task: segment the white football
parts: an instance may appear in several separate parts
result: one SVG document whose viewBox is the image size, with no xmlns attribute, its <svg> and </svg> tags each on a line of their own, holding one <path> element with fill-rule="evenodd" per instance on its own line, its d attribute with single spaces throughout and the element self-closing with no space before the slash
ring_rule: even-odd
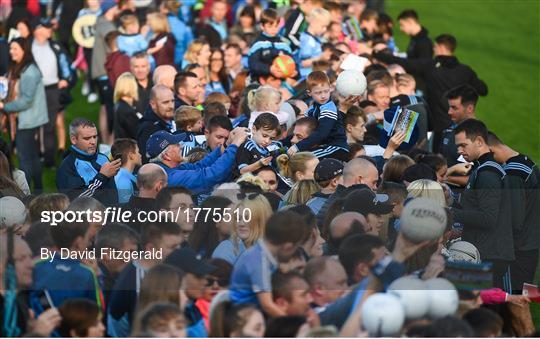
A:
<svg viewBox="0 0 540 339">
<path fill-rule="evenodd" d="M 426 198 L 415 198 L 415 199 L 407 203 L 403 209 L 400 221 L 400 230 L 406 238 L 415 243 L 419 243 L 425 241 L 431 241 L 436 239 L 443 235 L 445 229 L 447 224 L 447 217 L 446 212 L 443 207 L 442 207 L 433 200 Z"/>
<path fill-rule="evenodd" d="M 22 225 L 26 221 L 27 213 L 25 205 L 18 199 L 12 196 L 8 196 L 0 198 L 0 228 L 11 227 L 17 225 Z"/>
<path fill-rule="evenodd" d="M 387 293 L 395 295 L 398 297 L 404 309 L 406 318 L 409 319 L 419 319 L 427 314 L 430 304 L 430 297 L 425 282 L 419 279 L 411 276 L 406 276 L 396 280 L 388 287 L 388 291 Z"/>
<path fill-rule="evenodd" d="M 363 328 L 368 331 L 370 337 L 381 336 L 392 336 L 400 333 L 400 331 L 405 319 L 405 312 L 398 298 L 393 295 L 385 293 L 376 293 L 367 298 L 362 307 L 361 314 Z"/>
<path fill-rule="evenodd" d="M 353 96 L 359 96 L 363 95 L 365 91 L 367 86 L 367 82 L 365 77 L 363 73 L 357 70 L 348 69 L 350 70 L 345 70 L 339 74 L 336 83 L 336 88 L 339 94 L 344 97 Z"/>
<path fill-rule="evenodd" d="M 459 298 L 458 293 L 453 284 L 445 278 L 433 278 L 425 281 L 426 286 L 429 293 L 430 303 L 428 311 L 429 318 L 436 319 L 447 316 L 454 315 L 458 308 L 459 304 Z"/>
<path fill-rule="evenodd" d="M 477 248 L 472 244 L 468 242 L 464 241 L 457 241 L 452 243 L 449 247 L 447 251 L 450 261 L 457 262 L 464 262 L 477 263 L 475 264 L 481 263 L 481 259 L 480 254 Z"/>
</svg>

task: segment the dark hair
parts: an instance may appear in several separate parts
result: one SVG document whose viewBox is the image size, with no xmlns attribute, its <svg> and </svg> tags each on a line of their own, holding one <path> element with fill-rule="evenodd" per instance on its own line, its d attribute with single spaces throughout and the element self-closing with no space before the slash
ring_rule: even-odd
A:
<svg viewBox="0 0 540 339">
<path fill-rule="evenodd" d="M 399 20 L 406 19 L 412 19 L 416 21 L 417 22 L 420 20 L 416 11 L 412 9 L 408 9 L 403 11 L 398 15 L 397 19 Z"/>
<path fill-rule="evenodd" d="M 75 331 L 76 336 L 81 337 L 86 337 L 88 334 L 88 328 L 97 324 L 100 312 L 98 305 L 91 300 L 78 298 L 70 298 L 65 301 L 58 309 L 62 319 L 58 331 L 62 337 L 72 337 L 71 330 Z"/>
<path fill-rule="evenodd" d="M 489 146 L 493 146 L 502 145 L 504 144 L 496 134 L 490 131 L 488 131 L 488 139 L 487 141 Z"/>
<path fill-rule="evenodd" d="M 300 273 L 293 271 L 285 273 L 277 272 L 272 276 L 272 280 L 271 284 L 272 288 L 272 296 L 275 301 L 278 298 L 283 298 L 288 301 L 291 301 L 291 298 L 293 290 L 293 286 L 291 286 L 294 279 L 299 279 L 305 281 L 304 277 Z"/>
<path fill-rule="evenodd" d="M 305 237 L 305 235 L 308 231 L 308 227 L 305 223 L 304 219 L 297 213 L 290 211 L 278 211 L 271 216 L 267 221 L 264 236 L 267 241 L 274 245 L 280 245 L 288 243 L 299 244 Z M 290 226 L 294 224 L 294 228 Z"/>
<path fill-rule="evenodd" d="M 89 224 L 84 217 L 82 220 L 80 221 L 71 222 L 63 221 L 58 224 L 50 229 L 51 236 L 54 242 L 58 248 L 71 248 L 75 240 L 79 237 L 84 237 L 89 227 Z"/>
<path fill-rule="evenodd" d="M 471 105 L 476 106 L 479 96 L 476 90 L 471 86 L 466 84 L 454 88 L 450 90 L 446 93 L 446 98 L 450 100 L 451 99 L 456 99 L 461 98 L 462 105 Z"/>
<path fill-rule="evenodd" d="M 121 164 L 123 165 L 127 162 L 129 153 L 134 153 L 137 148 L 137 143 L 135 140 L 128 138 L 117 138 L 114 142 L 111 148 L 111 154 L 114 159 L 121 158 Z"/>
<path fill-rule="evenodd" d="M 55 246 L 54 240 L 52 239 L 50 229 L 51 231 L 51 226 L 49 223 L 39 222 L 34 222 L 30 227 L 26 233 L 24 239 L 28 244 L 32 252 L 33 256 L 39 256 L 42 248 L 51 248 Z"/>
<path fill-rule="evenodd" d="M 279 20 L 279 16 L 277 11 L 276 10 L 272 8 L 268 8 L 263 11 L 260 16 L 260 23 L 263 25 L 269 23 L 273 23 Z"/>
<path fill-rule="evenodd" d="M 396 155 L 391 157 L 386 163 L 383 169 L 382 178 L 383 181 L 390 181 L 399 183 L 403 181 L 403 177 L 406 169 L 411 166 L 415 164 L 413 160 L 409 157 L 405 155 Z"/>
<path fill-rule="evenodd" d="M 486 126 L 482 121 L 474 119 L 467 119 L 462 122 L 455 128 L 454 133 L 456 135 L 462 132 L 466 133 L 465 134 L 467 139 L 472 140 L 476 139 L 478 137 L 482 137 L 487 144 L 488 136 L 488 130 Z"/>
<path fill-rule="evenodd" d="M 232 332 L 240 331 L 245 326 L 249 319 L 249 316 L 254 312 L 259 312 L 259 310 L 254 304 L 244 304 L 234 305 L 229 301 L 224 301 L 217 304 L 214 310 L 210 314 L 210 320 L 209 337 L 231 337 Z"/>
<path fill-rule="evenodd" d="M 160 240 L 163 236 L 168 235 L 180 235 L 181 231 L 180 226 L 176 222 L 168 221 L 157 223 L 151 223 L 141 226 L 141 239 L 140 244 L 142 249 L 145 249 L 145 246 L 150 243 L 154 243 Z"/>
<path fill-rule="evenodd" d="M 373 253 L 373 249 L 379 248 L 384 246 L 383 240 L 379 237 L 367 234 L 363 234 L 359 235 L 354 235 L 344 239 L 339 249 L 339 260 L 345 269 L 349 278 L 353 278 L 357 265 L 360 263 L 366 263 L 372 260 L 374 256 Z"/>
<path fill-rule="evenodd" d="M 346 115 L 345 113 L 344 125 L 346 126 L 349 124 L 353 126 L 354 126 L 358 123 L 358 119 L 361 118 L 366 122 L 367 122 L 366 116 L 362 108 L 359 107 L 355 105 L 353 105 L 348 109 Z"/>
<path fill-rule="evenodd" d="M 349 152 L 350 156 L 349 160 L 351 160 L 356 157 L 355 155 L 358 151 L 363 150 L 365 149 L 363 144 L 361 143 L 356 142 L 354 143 L 349 144 Z"/>
<path fill-rule="evenodd" d="M 317 220 L 316 216 L 313 212 L 308 206 L 304 205 L 297 205 L 287 209 L 290 211 L 294 212 L 298 214 L 303 218 L 305 222 L 308 227 L 309 231 L 306 235 L 304 242 L 308 240 L 311 235 L 312 230 L 317 228 Z"/>
<path fill-rule="evenodd" d="M 275 131 L 279 134 L 280 132 L 280 126 L 278 118 L 273 114 L 271 113 L 261 113 L 255 120 L 253 124 L 253 126 L 257 128 L 257 130 L 261 130 L 262 129 L 266 130 Z"/>
<path fill-rule="evenodd" d="M 359 20 L 359 22 L 367 21 L 369 20 L 376 19 L 377 21 L 378 17 L 378 13 L 374 10 L 370 9 L 365 9 L 361 14 Z"/>
<path fill-rule="evenodd" d="M 23 51 L 23 58 L 20 63 L 15 63 L 12 59 L 9 67 L 9 74 L 10 78 L 15 79 L 20 79 L 22 72 L 31 64 L 36 64 L 32 53 L 31 44 L 29 39 L 21 38 L 14 38 L 9 44 L 17 43 Z"/>
<path fill-rule="evenodd" d="M 271 337 L 276 338 L 288 337 L 292 338 L 296 337 L 301 326 L 306 322 L 306 318 L 303 316 L 284 316 L 284 317 L 271 318 L 267 325 L 264 337 L 267 338 Z"/>
<path fill-rule="evenodd" d="M 364 100 L 360 102 L 359 101 L 358 106 L 363 109 L 367 107 L 374 106 L 378 106 L 373 101 L 369 100 Z"/>
<path fill-rule="evenodd" d="M 500 315 L 490 309 L 480 307 L 469 311 L 463 315 L 463 319 L 471 326 L 474 332 L 474 336 L 483 337 L 498 336 L 502 330 L 503 326 L 503 321 Z"/>
<path fill-rule="evenodd" d="M 230 123 L 230 121 L 227 117 L 227 110 L 224 104 L 220 102 L 211 102 L 205 104 L 203 109 L 203 113 L 205 128 L 210 124 L 210 120 L 217 116 L 225 117 Z M 231 122 L 231 126 L 232 128 L 232 124 Z"/>
<path fill-rule="evenodd" d="M 219 258 L 212 258 L 207 260 L 208 264 L 217 268 L 212 272 L 212 276 L 214 276 L 218 279 L 218 283 L 220 287 L 227 287 L 230 285 L 230 281 L 232 273 L 233 267 L 229 262 L 223 259 Z"/>
<path fill-rule="evenodd" d="M 474 332 L 473 330 L 466 321 L 454 316 L 445 316 L 447 317 L 440 318 L 434 321 L 429 328 L 426 337 L 467 337 L 474 337 Z"/>
<path fill-rule="evenodd" d="M 116 44 L 117 39 L 121 34 L 119 31 L 115 30 L 110 32 L 105 35 L 105 41 L 110 50 L 112 50 L 113 43 L 114 44 Z"/>
<path fill-rule="evenodd" d="M 104 227 L 97 233 L 95 241 L 95 245 L 96 251 L 100 252 L 102 248 L 110 248 L 119 250 L 123 247 L 126 240 L 129 240 L 137 244 L 139 243 L 139 236 L 133 229 L 126 225 L 121 223 L 109 223 Z"/>
<path fill-rule="evenodd" d="M 251 5 L 245 5 L 240 12 L 238 17 L 249 16 L 252 20 L 254 26 L 256 22 L 256 18 L 255 7 Z"/>
<path fill-rule="evenodd" d="M 225 116 L 213 116 L 209 121 L 207 126 L 205 126 L 205 127 L 210 133 L 217 128 L 222 128 L 227 130 L 230 131 L 233 129 L 232 123 L 231 123 L 230 119 Z"/>
<path fill-rule="evenodd" d="M 316 118 L 312 117 L 303 117 L 296 120 L 295 125 L 296 126 L 307 126 L 310 131 L 310 134 L 316 129 L 318 125 L 318 121 Z"/>
<path fill-rule="evenodd" d="M 180 194 L 184 194 L 192 196 L 191 195 L 191 191 L 184 187 L 178 186 L 176 187 L 167 187 L 163 188 L 160 192 L 159 191 L 156 197 L 156 207 L 159 208 L 163 209 L 168 208 L 169 205 L 172 199 L 173 195 Z"/>
<path fill-rule="evenodd" d="M 420 154 L 416 156 L 415 161 L 418 163 L 422 163 L 427 165 L 431 167 L 434 171 L 438 171 L 440 169 L 445 166 L 447 166 L 447 160 L 440 154 Z"/>
<path fill-rule="evenodd" d="M 407 188 L 404 184 L 400 183 L 388 182 L 383 181 L 378 188 L 378 193 L 387 194 L 391 203 L 395 203 L 397 202 L 406 200 L 408 193 Z"/>
<path fill-rule="evenodd" d="M 225 45 L 224 51 L 228 49 L 233 49 L 238 53 L 236 54 L 242 55 L 242 50 L 240 46 L 238 44 L 234 43 L 229 43 Z M 246 9 L 244 8 L 249 7 L 247 6 L 243 8 Z"/>
<path fill-rule="evenodd" d="M 442 45 L 452 52 L 454 52 L 457 46 L 457 41 L 455 37 L 449 34 L 444 34 L 437 36 L 435 39 L 436 44 Z"/>
<path fill-rule="evenodd" d="M 230 89 L 229 77 L 224 63 L 224 52 L 220 49 L 222 48 L 213 48 L 211 49 L 210 60 L 210 65 L 212 62 L 212 55 L 218 51 L 221 55 L 222 66 L 218 73 L 217 73 L 219 81 L 221 84 L 226 93 L 228 93 Z M 210 66 L 209 69 L 210 71 Z"/>
<path fill-rule="evenodd" d="M 210 209 L 213 213 L 211 218 L 199 218 L 195 221 L 192 233 L 189 238 L 189 246 L 199 254 L 204 249 L 204 254 L 203 258 L 210 258 L 215 248 L 217 247 L 221 240 L 216 225 L 217 224 L 214 220 L 214 215 L 219 212 L 220 214 L 224 214 L 224 209 L 231 205 L 232 201 L 227 198 L 218 196 L 210 196 L 202 203 L 200 207 Z"/>
<path fill-rule="evenodd" d="M 180 87 L 184 87 L 186 85 L 187 79 L 188 78 L 198 78 L 196 74 L 192 72 L 188 71 L 183 71 L 185 72 L 181 72 L 177 73 L 174 79 L 174 88 L 176 92 L 177 92 Z"/>
</svg>

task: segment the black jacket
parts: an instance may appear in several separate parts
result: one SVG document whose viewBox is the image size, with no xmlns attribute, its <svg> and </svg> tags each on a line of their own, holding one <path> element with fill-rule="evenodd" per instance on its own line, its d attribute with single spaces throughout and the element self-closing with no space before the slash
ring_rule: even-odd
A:
<svg viewBox="0 0 540 339">
<path fill-rule="evenodd" d="M 492 153 L 485 153 L 475 164 L 466 188 L 460 198 L 461 209 L 452 209 L 455 222 L 463 223 L 463 240 L 471 243 L 477 247 L 481 255 L 482 260 L 514 260 L 514 247 L 513 242 L 510 198 L 503 179 L 506 174 L 503 168 L 495 162 Z"/>
<path fill-rule="evenodd" d="M 172 126 L 162 119 L 149 107 L 142 118 L 139 122 L 137 133 L 137 139 L 139 150 L 142 156 L 143 163 L 149 162 L 146 156 L 146 143 L 151 135 L 156 132 L 161 130 L 165 130 L 172 133 Z"/>
<path fill-rule="evenodd" d="M 407 59 L 421 59 L 423 58 L 432 59 L 433 55 L 433 45 L 431 40 L 428 35 L 428 32 L 423 26 L 421 30 L 417 35 L 411 37 L 407 49 Z"/>
<path fill-rule="evenodd" d="M 513 222 L 512 221 L 515 246 L 516 251 L 525 251 L 534 250 L 540 248 L 540 171 L 536 165 L 530 158 L 522 154 L 520 154 L 509 159 L 503 166 L 507 174 L 506 178 L 508 181 L 509 190 L 512 196 L 511 203 L 511 207 Z"/>
<path fill-rule="evenodd" d="M 133 107 L 123 100 L 119 100 L 115 107 L 114 122 L 114 132 L 115 138 L 124 138 L 137 139 L 137 130 L 139 122 L 142 117 L 142 114 L 136 110 L 136 107 Z"/>
<path fill-rule="evenodd" d="M 421 75 L 425 80 L 427 91 L 426 96 L 430 111 L 429 122 L 430 130 L 440 132 L 451 125 L 451 120 L 448 115 L 448 103 L 445 95 L 447 91 L 461 85 L 469 84 L 477 91 L 480 96 L 485 96 L 488 92 L 487 86 L 469 66 L 460 63 L 455 56 L 437 56 L 433 59 L 412 59 L 412 60 L 396 57 L 390 54 L 378 52 L 374 54 L 375 58 L 388 64 L 397 63 L 404 67 L 408 73 Z"/>
</svg>

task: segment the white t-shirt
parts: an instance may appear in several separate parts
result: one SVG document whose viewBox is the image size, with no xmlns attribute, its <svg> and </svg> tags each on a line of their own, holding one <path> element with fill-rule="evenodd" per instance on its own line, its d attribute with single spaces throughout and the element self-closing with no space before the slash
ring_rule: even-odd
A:
<svg viewBox="0 0 540 339">
<path fill-rule="evenodd" d="M 57 60 L 56 56 L 50 45 L 48 41 L 43 44 L 39 44 L 35 39 L 32 44 L 32 52 L 36 63 L 42 74 L 44 86 L 47 86 L 57 84 L 59 81 Z"/>
</svg>

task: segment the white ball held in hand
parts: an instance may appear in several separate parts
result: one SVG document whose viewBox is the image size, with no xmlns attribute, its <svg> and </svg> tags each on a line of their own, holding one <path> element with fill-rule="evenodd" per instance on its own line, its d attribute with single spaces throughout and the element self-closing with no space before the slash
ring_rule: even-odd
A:
<svg viewBox="0 0 540 339">
<path fill-rule="evenodd" d="M 388 287 L 388 293 L 398 297 L 404 309 L 406 318 L 411 320 L 422 318 L 428 311 L 430 304 L 430 297 L 425 282 L 419 279 L 411 276 L 403 277 L 396 280 Z"/>
<path fill-rule="evenodd" d="M 415 199 L 407 203 L 403 210 L 400 221 L 400 230 L 407 239 L 415 243 L 419 243 L 425 241 L 431 241 L 436 239 L 443 235 L 447 222 L 447 217 L 445 209 L 431 199 L 423 198 L 415 198 Z"/>
<path fill-rule="evenodd" d="M 459 298 L 458 293 L 453 284 L 445 278 L 434 278 L 426 281 L 425 283 L 429 292 L 430 304 L 428 312 L 429 317 L 433 319 L 441 318 L 447 316 L 454 315 L 458 308 L 459 304 Z"/>
<path fill-rule="evenodd" d="M 344 97 L 353 96 L 359 96 L 363 95 L 366 89 L 367 85 L 366 79 L 363 73 L 357 70 L 348 69 L 342 72 L 339 75 L 336 82 L 336 88 L 339 94 Z"/>
</svg>

